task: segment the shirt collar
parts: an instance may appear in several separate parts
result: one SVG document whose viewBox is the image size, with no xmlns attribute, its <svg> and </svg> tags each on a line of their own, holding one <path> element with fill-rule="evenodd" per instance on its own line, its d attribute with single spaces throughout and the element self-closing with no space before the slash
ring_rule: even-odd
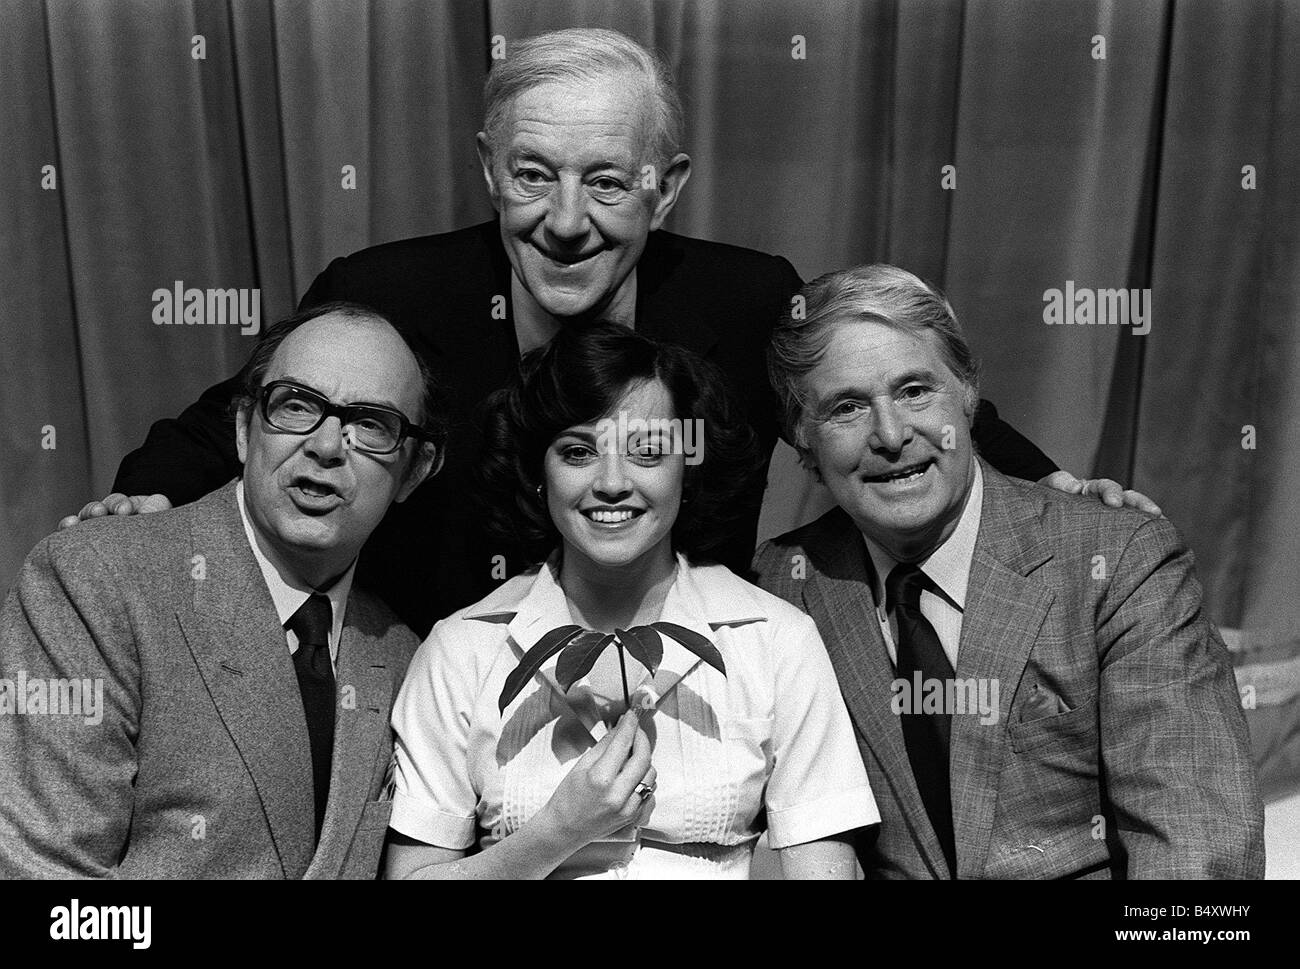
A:
<svg viewBox="0 0 1300 969">
<path fill-rule="evenodd" d="M 974 461 L 974 479 L 959 521 L 952 534 L 920 564 L 921 571 L 934 582 L 948 600 L 960 610 L 964 610 L 970 569 L 981 519 L 983 486 L 981 469 L 978 461 Z M 863 538 L 875 571 L 873 591 L 877 604 L 883 607 L 883 579 L 899 563 L 876 543 L 864 534 Z"/>
<path fill-rule="evenodd" d="M 715 643 L 715 631 L 725 626 L 737 626 L 768 619 L 767 610 L 754 594 L 757 590 L 722 566 L 692 566 L 681 554 L 677 554 L 675 579 L 666 597 L 660 620 L 682 626 Z M 558 550 L 534 573 L 515 577 L 462 617 L 466 619 L 507 624 L 510 637 L 519 657 L 535 645 L 545 634 L 560 626 L 574 624 L 562 586 L 558 584 L 559 556 Z M 701 662 L 698 656 L 678 643 L 672 636 L 662 637 L 663 658 L 655 675 L 634 688 L 633 704 L 653 707 L 689 672 Z M 558 652 L 546 661 L 537 673 L 566 703 L 570 700 L 555 678 Z M 569 704 L 595 738 L 598 727 L 588 711 Z"/>
<path fill-rule="evenodd" d="M 678 552 L 674 581 L 666 597 L 661 619 L 691 628 L 712 640 L 714 631 L 725 626 L 737 626 L 768 619 L 767 610 L 752 592 L 752 587 L 722 566 L 693 566 Z M 465 619 L 509 624 L 511 637 L 526 651 L 551 629 L 574 622 L 564 593 L 558 581 L 559 553 L 557 549 L 535 573 L 516 576 L 463 615 Z"/>
<path fill-rule="evenodd" d="M 246 508 L 243 484 L 241 479 L 236 485 L 237 502 L 247 539 L 269 590 L 282 628 L 310 596 L 318 591 L 269 559 L 258 543 Z M 330 600 L 332 612 L 330 643 L 331 658 L 336 662 L 346 606 L 356 567 L 355 559 L 341 577 L 324 593 Z"/>
</svg>

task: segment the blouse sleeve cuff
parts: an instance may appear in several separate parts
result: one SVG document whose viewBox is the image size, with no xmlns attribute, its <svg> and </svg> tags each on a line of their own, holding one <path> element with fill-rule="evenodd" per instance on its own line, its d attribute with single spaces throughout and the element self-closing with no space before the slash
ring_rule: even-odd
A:
<svg viewBox="0 0 1300 969">
<path fill-rule="evenodd" d="M 768 809 L 768 842 L 771 848 L 778 849 L 818 840 L 880 822 L 880 816 L 870 786 L 865 786 L 840 792 L 819 800 L 780 810 Z"/>
<path fill-rule="evenodd" d="M 428 844 L 453 850 L 465 850 L 473 845 L 476 821 L 474 817 L 464 817 L 446 813 L 427 803 L 397 791 L 393 799 L 393 808 L 388 827 L 402 834 Z"/>
</svg>

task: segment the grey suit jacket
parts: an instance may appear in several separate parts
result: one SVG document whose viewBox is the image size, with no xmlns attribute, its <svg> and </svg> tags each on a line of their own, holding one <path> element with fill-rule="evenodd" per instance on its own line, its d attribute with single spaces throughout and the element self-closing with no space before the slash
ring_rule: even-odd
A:
<svg viewBox="0 0 1300 969">
<path fill-rule="evenodd" d="M 1263 877 L 1263 812 L 1248 754 L 1248 734 L 1226 648 L 1203 612 L 1191 554 L 1169 522 L 1004 477 L 982 462 L 985 483 L 981 522 L 970 571 L 956 675 L 999 683 L 998 719 L 985 726 L 975 714 L 953 715 L 949 756 L 958 878 L 1159 877 Z M 858 851 L 867 877 L 947 878 L 946 864 L 915 784 L 889 686 L 895 675 L 873 611 L 869 560 L 861 534 L 847 514 L 839 509 L 760 548 L 755 563 L 760 585 L 808 611 L 820 628 L 852 717 L 883 821 Z"/>
<path fill-rule="evenodd" d="M 306 720 L 292 662 L 274 606 L 243 529 L 232 483 L 198 502 L 171 511 L 129 518 L 92 520 L 44 539 L 29 556 L 0 614 L 0 684 L 25 680 L 30 701 L 34 681 L 79 680 L 102 684 L 101 721 L 71 712 L 0 713 L 0 877 L 241 878 L 374 878 L 392 804 L 380 800 L 391 758 L 390 706 L 418 640 L 377 599 L 354 587 L 349 599 L 337 659 L 338 704 L 330 797 L 320 843 L 314 851 L 313 787 Z"/>
</svg>

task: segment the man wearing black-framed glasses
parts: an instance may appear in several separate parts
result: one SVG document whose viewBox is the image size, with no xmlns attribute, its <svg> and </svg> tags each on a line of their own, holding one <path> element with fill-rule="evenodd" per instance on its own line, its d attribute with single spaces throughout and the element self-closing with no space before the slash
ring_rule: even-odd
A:
<svg viewBox="0 0 1300 969">
<path fill-rule="evenodd" d="M 359 551 L 392 504 L 409 496 L 440 465 L 445 434 L 434 379 L 403 333 L 376 311 L 337 302 L 308 310 L 272 327 L 243 370 L 234 410 L 242 477 L 195 503 L 155 515 L 106 519 L 48 537 L 31 553 L 0 616 L 0 682 L 19 677 L 57 691 L 66 679 L 70 703 L 0 720 L 0 783 L 0 877 L 167 877 L 288 878 L 375 877 L 391 805 L 383 800 L 392 746 L 388 715 L 418 639 L 379 600 L 352 584 Z"/>
<path fill-rule="evenodd" d="M 262 418 L 274 429 L 297 434 L 312 434 L 330 417 L 337 416 L 344 431 L 348 434 L 350 447 L 372 454 L 388 454 L 397 450 L 408 436 L 424 441 L 433 439 L 429 432 L 411 423 L 400 411 L 383 405 L 367 404 L 336 405 L 315 390 L 286 380 L 274 381 L 263 388 L 260 397 Z"/>
</svg>

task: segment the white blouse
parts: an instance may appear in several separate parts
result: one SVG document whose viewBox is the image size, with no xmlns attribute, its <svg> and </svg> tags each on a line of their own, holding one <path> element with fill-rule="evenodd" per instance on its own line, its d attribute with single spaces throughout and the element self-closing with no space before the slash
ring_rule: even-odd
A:
<svg viewBox="0 0 1300 969">
<path fill-rule="evenodd" d="M 747 877 L 754 843 L 765 828 L 774 849 L 816 840 L 879 822 L 878 813 L 831 664 L 812 619 L 785 602 L 740 579 L 722 566 L 693 566 L 678 555 L 677 572 L 660 618 L 691 629 L 712 641 L 724 658 L 725 677 L 665 634 L 661 667 L 637 685 L 632 704 L 656 708 L 643 722 L 652 739 L 657 781 L 654 811 L 645 827 L 631 827 L 574 855 L 550 877 Z M 555 655 L 501 713 L 497 704 L 505 681 L 525 652 L 550 630 L 572 622 L 553 559 L 535 572 L 515 577 L 482 601 L 439 622 L 414 657 L 393 711 L 396 770 L 391 828 L 412 838 L 450 849 L 487 848 L 516 830 L 544 805 L 577 758 L 607 732 L 585 677 L 566 695 L 555 680 Z"/>
</svg>

